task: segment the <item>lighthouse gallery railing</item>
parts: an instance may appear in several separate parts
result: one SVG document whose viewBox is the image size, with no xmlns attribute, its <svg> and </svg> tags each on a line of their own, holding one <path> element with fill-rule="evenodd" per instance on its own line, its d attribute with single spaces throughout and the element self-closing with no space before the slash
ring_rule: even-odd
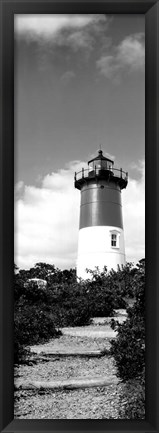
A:
<svg viewBox="0 0 159 433">
<path fill-rule="evenodd" d="M 103 175 L 105 171 L 108 175 L 109 172 L 110 176 L 114 176 L 124 180 L 127 182 L 128 182 L 128 173 L 122 170 L 122 167 L 121 169 L 117 169 L 113 167 L 109 169 L 107 169 L 103 167 L 102 169 L 97 169 L 96 166 L 94 170 L 86 169 L 82 169 L 81 171 L 77 172 L 75 172 L 74 180 L 77 181 L 83 178 L 88 178 L 96 176 L 100 176 L 101 172 Z"/>
</svg>

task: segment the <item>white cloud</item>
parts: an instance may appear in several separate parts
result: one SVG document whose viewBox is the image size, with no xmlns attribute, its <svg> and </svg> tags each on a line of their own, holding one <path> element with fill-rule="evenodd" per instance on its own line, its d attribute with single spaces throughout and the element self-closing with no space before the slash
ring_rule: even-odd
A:
<svg viewBox="0 0 159 433">
<path fill-rule="evenodd" d="M 80 192 L 73 187 L 74 172 L 80 171 L 82 166 L 86 168 L 86 164 L 80 161 L 72 161 L 66 168 L 45 176 L 40 187 L 30 186 L 26 186 L 20 191 L 23 191 L 22 196 L 15 201 L 15 263 L 21 268 L 25 268 L 33 266 L 37 262 L 42 261 L 54 264 L 60 268 L 69 268 L 76 265 L 78 237 L 80 197 Z M 127 261 L 136 261 L 144 256 L 144 164 L 140 165 L 141 178 L 138 180 L 130 179 L 127 189 L 122 191 L 124 220 L 125 238 Z"/>
<path fill-rule="evenodd" d="M 130 73 L 137 71 L 144 71 L 145 58 L 144 35 L 143 33 L 137 33 L 139 34 L 130 35 L 121 41 L 119 45 L 115 47 L 111 47 L 111 52 L 101 56 L 101 58 L 97 60 L 96 64 L 97 68 L 102 75 L 109 79 L 118 80 L 120 79 L 123 72 Z"/>
<path fill-rule="evenodd" d="M 138 33 L 140 34 L 131 35 L 127 37 L 119 44 L 117 52 L 117 61 L 123 65 L 130 67 L 130 70 L 142 69 L 145 63 L 145 55 L 144 40 L 144 36 L 142 33 Z"/>
<path fill-rule="evenodd" d="M 15 201 L 15 261 L 20 268 L 30 267 L 39 261 L 43 261 L 54 264 L 62 268 L 75 266 L 77 246 L 79 211 L 80 195 L 79 191 L 74 188 L 74 171 L 79 171 L 84 163 L 76 161 L 70 164 L 66 169 L 59 170 L 57 173 L 53 173 L 44 177 L 41 187 L 29 186 L 25 186 L 23 196 Z"/>
<path fill-rule="evenodd" d="M 129 179 L 128 185 L 126 189 L 122 191 L 122 195 L 124 227 L 125 239 L 126 255 L 127 261 L 131 261 L 135 263 L 140 259 L 145 257 L 145 166 L 144 161 L 140 161 L 138 165 L 134 164 L 140 173 L 140 178 L 137 180 L 133 179 Z"/>
<path fill-rule="evenodd" d="M 106 24 L 107 20 L 106 15 L 98 14 L 69 14 L 65 15 L 61 14 L 43 15 L 35 15 L 27 14 L 23 15 L 17 14 L 15 16 L 14 25 L 15 35 L 16 35 L 29 41 L 46 42 L 50 42 L 55 44 L 64 46 L 67 45 L 71 46 L 74 50 L 91 47 L 92 43 L 92 38 L 89 34 L 89 30 L 92 30 L 96 33 L 98 33 L 100 27 L 100 23 L 104 21 Z"/>
<path fill-rule="evenodd" d="M 61 76 L 61 80 L 64 85 L 68 84 L 73 79 L 75 78 L 75 74 L 74 71 L 70 70 L 67 71 Z"/>
<path fill-rule="evenodd" d="M 108 45 L 108 39 L 105 35 L 105 32 L 111 19 L 103 14 L 69 14 L 65 15 L 61 14 L 41 15 L 33 15 L 29 14 L 23 15 L 19 14 L 15 15 L 14 24 L 15 35 L 16 39 L 21 40 L 25 43 L 30 44 L 35 43 L 34 49 L 38 59 L 40 70 L 45 71 L 50 64 L 51 59 L 57 54 L 61 53 L 61 58 L 65 57 L 63 49 L 67 50 L 68 58 L 69 59 L 70 54 L 76 55 L 80 53 L 82 56 L 82 60 L 87 61 L 93 49 L 97 46 L 99 51 L 103 45 Z"/>
<path fill-rule="evenodd" d="M 84 27 L 89 24 L 92 20 L 92 15 L 65 15 L 61 14 L 57 15 L 56 14 L 52 15 L 42 14 L 44 15 L 24 14 L 26 15 L 17 14 L 15 17 L 15 32 L 18 34 L 24 35 L 28 34 L 28 36 L 33 37 L 41 37 L 47 40 L 48 38 L 53 37 L 58 34 L 62 30 L 68 28 L 80 28 Z"/>
<path fill-rule="evenodd" d="M 79 30 L 81 31 L 76 31 L 70 34 L 67 39 L 67 44 L 72 47 L 72 48 L 74 51 L 78 51 L 80 49 L 87 49 L 92 50 L 93 46 L 94 39 L 89 33 L 84 30 Z"/>
<path fill-rule="evenodd" d="M 17 195 L 21 193 L 22 193 L 22 191 L 24 187 L 24 182 L 22 181 L 20 181 L 16 183 L 14 193 L 15 191 L 15 195 Z"/>
</svg>

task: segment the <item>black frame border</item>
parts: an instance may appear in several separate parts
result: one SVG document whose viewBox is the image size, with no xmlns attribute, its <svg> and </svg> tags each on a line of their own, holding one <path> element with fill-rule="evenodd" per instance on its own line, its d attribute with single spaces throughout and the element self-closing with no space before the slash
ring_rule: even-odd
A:
<svg viewBox="0 0 159 433">
<path fill-rule="evenodd" d="M 123 0 L 83 1 L 67 0 L 55 2 L 51 0 L 32 0 L 28 1 L 0 0 L 1 36 L 0 42 L 1 66 L 1 88 L 0 107 L 1 117 L 0 132 L 1 136 L 0 157 L 0 197 L 1 201 L 0 212 L 0 313 L 1 326 L 0 331 L 0 359 L 1 363 L 0 374 L 0 399 L 1 403 L 0 410 L 0 431 L 8 433 L 17 432 L 57 432 L 75 431 L 76 433 L 103 430 L 109 432 L 114 431 L 119 433 L 126 432 L 148 432 L 155 433 L 159 432 L 159 416 L 157 412 L 159 405 L 159 340 L 158 335 L 159 299 L 158 291 L 159 279 L 159 252 L 157 243 L 159 239 L 159 134 L 159 0 Z M 13 397 L 13 279 L 14 247 L 14 40 L 13 36 L 14 26 L 14 17 L 15 13 L 96 13 L 145 14 L 146 46 L 145 108 L 145 151 L 146 173 L 146 313 L 147 317 L 146 326 L 146 419 L 137 421 L 129 420 L 14 420 Z"/>
</svg>

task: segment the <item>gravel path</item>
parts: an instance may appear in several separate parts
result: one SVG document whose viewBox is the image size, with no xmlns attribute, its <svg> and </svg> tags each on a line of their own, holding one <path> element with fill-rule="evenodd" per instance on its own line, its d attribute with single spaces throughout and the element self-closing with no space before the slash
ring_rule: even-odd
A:
<svg viewBox="0 0 159 433">
<path fill-rule="evenodd" d="M 119 389 L 113 385 L 112 386 L 101 388 L 93 388 L 70 391 L 55 391 L 57 392 L 45 391 L 34 392 L 27 391 L 19 392 L 15 404 L 15 418 L 28 419 L 118 419 L 119 395 Z"/>
<path fill-rule="evenodd" d="M 119 418 L 119 407 L 120 391 L 123 385 L 120 383 L 106 386 L 74 390 L 63 390 L 59 391 L 41 390 L 19 390 L 15 392 L 15 405 L 14 410 L 15 414 L 15 418 L 28 419 L 109 419 Z M 106 356 L 99 358 L 80 357 L 71 358 L 73 357 L 62 358 L 55 356 L 50 360 L 49 358 L 32 366 L 22 365 L 18 368 L 15 368 L 15 383 L 20 379 L 27 381 L 47 381 L 55 379 L 60 379 L 98 377 L 104 376 L 105 377 L 116 376 L 116 369 L 112 358 Z M 109 325 L 95 326 L 91 325 L 88 327 L 80 327 L 81 336 L 79 332 L 79 328 L 70 328 L 70 336 L 69 332 L 57 339 L 52 340 L 48 343 L 42 345 L 32 346 L 32 350 L 39 354 L 42 351 L 46 353 L 51 349 L 69 349 L 73 348 L 90 349 L 110 349 L 110 342 Z M 74 329 L 74 335 L 71 334 L 71 329 Z M 104 339 L 101 331 L 104 330 Z M 106 336 L 106 330 L 108 331 Z"/>
</svg>

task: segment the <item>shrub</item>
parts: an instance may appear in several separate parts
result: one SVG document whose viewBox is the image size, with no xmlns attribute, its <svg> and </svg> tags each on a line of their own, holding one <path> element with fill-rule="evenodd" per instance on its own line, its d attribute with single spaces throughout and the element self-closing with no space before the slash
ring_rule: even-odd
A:
<svg viewBox="0 0 159 433">
<path fill-rule="evenodd" d="M 50 287 L 50 293 L 52 292 L 53 296 L 52 301 L 52 314 L 56 317 L 55 321 L 56 325 L 61 326 L 59 327 L 66 326 L 78 326 L 87 325 L 90 320 L 90 310 L 87 297 L 86 292 L 85 286 L 79 285 L 81 284 L 75 283 L 70 285 L 63 283 L 56 286 Z"/>
<path fill-rule="evenodd" d="M 44 290 L 38 288 L 37 285 L 31 283 L 29 287 L 25 288 L 20 287 L 21 296 L 19 296 L 17 290 L 17 298 L 15 302 L 14 315 L 14 355 L 15 363 L 20 363 L 25 361 L 27 355 L 29 355 L 29 351 L 26 347 L 30 345 L 35 344 L 46 341 L 57 336 L 61 335 L 61 332 L 56 329 L 54 322 L 51 316 L 51 309 L 49 303 L 46 302 L 47 298 Z"/>
<path fill-rule="evenodd" d="M 133 282 L 135 297 L 135 302 L 133 307 L 127 309 L 128 316 L 126 320 L 122 325 L 117 322 L 112 322 L 112 328 L 117 330 L 118 332 L 116 339 L 111 341 L 111 355 L 114 357 L 117 368 L 117 374 L 121 379 L 126 380 L 136 378 L 140 376 L 143 372 L 145 364 L 145 270 L 144 263 L 139 263 L 134 277 Z"/>
<path fill-rule="evenodd" d="M 105 317 L 114 316 L 114 308 L 125 308 L 126 306 L 125 300 L 123 298 L 121 289 L 119 281 L 117 276 L 117 272 L 113 271 L 108 274 L 106 267 L 102 273 L 100 272 L 97 267 L 95 271 L 87 270 L 92 277 L 92 279 L 85 282 L 86 288 L 86 295 L 89 303 L 90 313 L 91 317 Z"/>
<path fill-rule="evenodd" d="M 28 354 L 26 351 L 26 347 L 30 345 L 40 343 L 61 335 L 60 327 L 67 326 L 80 326 L 89 323 L 90 317 L 90 313 L 88 303 L 85 294 L 85 288 L 77 284 L 78 283 L 69 285 L 66 282 L 61 284 L 55 283 L 47 288 L 39 287 L 35 281 L 30 281 L 26 286 L 26 279 L 22 279 L 18 274 L 15 279 L 15 318 L 14 322 L 15 346 L 15 362 L 23 362 Z M 69 275 L 65 273 L 65 279 Z"/>
<path fill-rule="evenodd" d="M 17 339 L 17 335 L 15 332 L 14 347 L 14 363 L 17 364 L 27 364 L 30 357 L 30 350 L 25 348 L 25 347 L 22 343 L 21 345 Z"/>
<path fill-rule="evenodd" d="M 126 383 L 122 384 L 122 391 L 120 391 L 120 398 L 119 405 L 120 403 L 119 414 L 119 418 L 122 419 L 145 419 L 145 373 L 143 369 L 143 372 L 141 376 L 137 379 L 127 381 Z"/>
</svg>

